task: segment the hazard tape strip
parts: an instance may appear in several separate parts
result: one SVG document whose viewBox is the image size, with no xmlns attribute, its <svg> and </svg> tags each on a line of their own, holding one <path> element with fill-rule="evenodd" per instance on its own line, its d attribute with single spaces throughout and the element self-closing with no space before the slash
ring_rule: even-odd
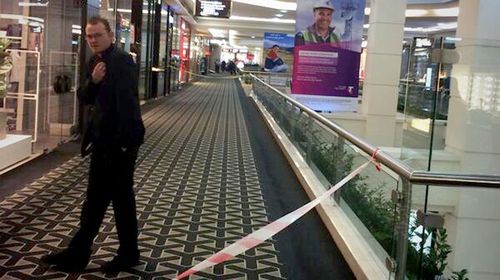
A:
<svg viewBox="0 0 500 280">
<path fill-rule="evenodd" d="M 293 223 L 319 204 L 324 200 L 332 195 L 332 194 L 357 175 L 372 162 L 377 166 L 377 170 L 379 170 L 379 164 L 375 158 L 379 150 L 378 148 L 370 159 L 360 166 L 323 194 L 305 205 L 275 221 L 252 233 L 230 245 L 198 264 L 182 273 L 172 280 L 180 280 L 193 274 L 231 259 L 244 252 L 259 245 Z"/>
</svg>

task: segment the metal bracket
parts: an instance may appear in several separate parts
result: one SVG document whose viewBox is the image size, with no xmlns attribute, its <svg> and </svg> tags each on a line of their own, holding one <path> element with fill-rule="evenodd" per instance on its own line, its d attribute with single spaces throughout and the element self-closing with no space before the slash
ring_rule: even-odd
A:
<svg viewBox="0 0 500 280">
<path fill-rule="evenodd" d="M 392 190 L 391 195 L 391 201 L 395 204 L 400 204 L 403 199 L 403 197 L 402 193 L 396 190 Z"/>
<path fill-rule="evenodd" d="M 390 257 L 386 257 L 385 262 L 386 268 L 391 272 L 396 272 L 397 268 L 397 263 L 394 259 Z"/>
<path fill-rule="evenodd" d="M 444 217 L 440 215 L 438 214 L 440 213 L 424 213 L 422 210 L 418 209 L 417 212 L 417 221 L 422 225 L 426 227 L 433 228 L 443 228 L 444 224 Z"/>
</svg>

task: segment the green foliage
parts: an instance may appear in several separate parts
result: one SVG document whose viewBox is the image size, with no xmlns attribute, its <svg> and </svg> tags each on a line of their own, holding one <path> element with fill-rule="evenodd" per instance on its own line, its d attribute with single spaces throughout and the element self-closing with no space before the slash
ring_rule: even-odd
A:
<svg viewBox="0 0 500 280">
<path fill-rule="evenodd" d="M 308 154 L 310 159 L 329 182 L 334 184 L 349 174 L 352 170 L 354 157 L 345 150 L 346 145 L 342 139 L 322 136 L 320 128 L 316 128 L 314 123 L 309 116 L 305 115 L 293 107 L 288 105 L 279 97 L 264 90 L 256 92 L 263 103 L 284 130 L 293 140 L 303 152 Z M 375 187 L 367 186 L 365 178 L 358 175 L 344 186 L 341 190 L 341 196 L 353 211 L 387 252 L 393 252 L 393 229 L 398 220 L 396 216 L 395 205 L 383 194 L 383 185 Z M 431 245 L 425 248 L 422 257 L 418 249 L 421 243 L 409 238 L 406 270 L 408 279 L 416 279 L 420 275 L 419 279 L 433 279 L 437 275 L 442 275 L 447 265 L 446 259 L 453 249 L 447 242 L 447 229 L 428 230 L 424 229 L 421 238 L 425 240 L 432 239 Z M 453 272 L 452 280 L 469 280 L 466 276 L 467 270 L 463 269 L 459 272 Z M 415 236 L 418 224 L 411 224 L 409 229 L 410 237 Z"/>
<path fill-rule="evenodd" d="M 4 98 L 7 91 L 6 74 L 11 70 L 12 66 L 12 65 L 9 58 L 9 54 L 5 51 L 8 47 L 10 43 L 11 42 L 7 39 L 0 39 L 0 98 Z"/>
<path fill-rule="evenodd" d="M 469 280 L 468 276 L 467 278 L 468 270 L 466 269 L 461 269 L 463 270 L 456 272 L 458 271 L 453 272 L 453 275 L 451 276 L 451 280 Z"/>
<path fill-rule="evenodd" d="M 447 265 L 446 261 L 448 256 L 452 251 L 451 246 L 447 242 L 447 232 L 445 228 L 444 228 L 434 230 L 433 235 L 432 241 L 429 249 L 429 254 L 425 255 L 422 262 L 424 279 L 428 279 L 425 277 L 432 277 L 435 275 L 442 275 Z"/>
<path fill-rule="evenodd" d="M 249 74 L 245 74 L 243 75 L 244 79 L 244 83 L 247 84 L 252 84 L 252 78 Z"/>
<path fill-rule="evenodd" d="M 357 216 L 387 252 L 391 252 L 392 248 L 393 231 L 395 219 L 394 205 L 391 201 L 386 199 L 382 189 L 383 185 L 375 187 L 369 187 L 364 181 L 365 177 L 357 176 L 343 187 L 341 191 L 341 196 Z M 337 138 L 337 141 L 331 144 L 321 144 L 313 145 L 312 153 L 311 157 L 316 166 L 332 185 L 346 176 L 350 173 L 353 165 L 353 156 L 344 149 L 345 143 Z M 318 139 L 317 142 L 322 142 Z"/>
</svg>

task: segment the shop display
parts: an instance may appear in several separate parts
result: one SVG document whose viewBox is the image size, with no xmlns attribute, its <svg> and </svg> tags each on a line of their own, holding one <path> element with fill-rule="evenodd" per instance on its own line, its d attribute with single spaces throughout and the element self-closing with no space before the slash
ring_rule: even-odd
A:
<svg viewBox="0 0 500 280">
<path fill-rule="evenodd" d="M 0 99 L 3 99 L 5 97 L 7 90 L 7 86 L 6 77 L 12 67 L 12 65 L 9 59 L 9 55 L 6 50 L 10 43 L 10 41 L 6 39 L 0 39 Z M 6 137 L 6 113 L 0 107 L 0 141 Z"/>
</svg>

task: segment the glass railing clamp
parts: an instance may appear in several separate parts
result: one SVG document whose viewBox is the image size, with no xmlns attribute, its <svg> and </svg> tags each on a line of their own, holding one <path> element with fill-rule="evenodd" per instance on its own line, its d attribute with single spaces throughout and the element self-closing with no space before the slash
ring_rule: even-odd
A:
<svg viewBox="0 0 500 280">
<path fill-rule="evenodd" d="M 418 209 L 417 212 L 417 220 L 419 224 L 424 226 L 428 228 L 443 228 L 444 224 L 444 217 L 440 215 L 438 214 L 440 213 L 424 213 L 422 210 Z"/>
</svg>

